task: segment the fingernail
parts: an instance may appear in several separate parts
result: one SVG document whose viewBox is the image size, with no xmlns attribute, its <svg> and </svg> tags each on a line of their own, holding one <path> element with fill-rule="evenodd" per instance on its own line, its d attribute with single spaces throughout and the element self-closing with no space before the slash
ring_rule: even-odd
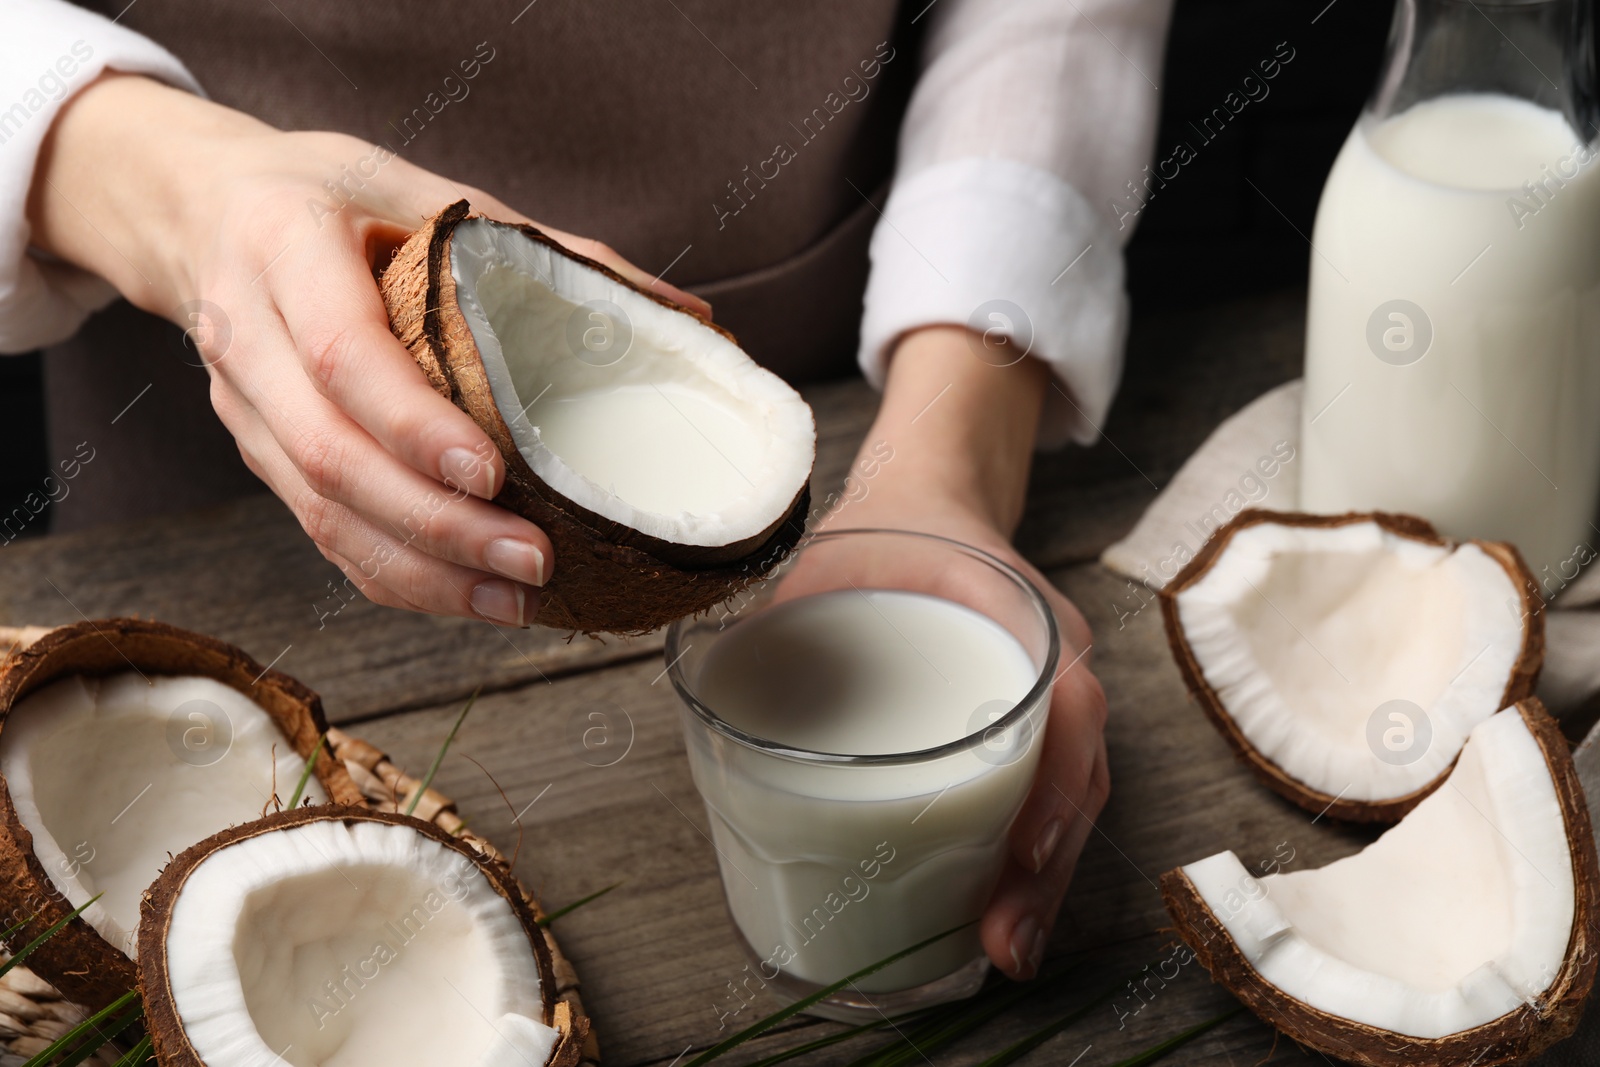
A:
<svg viewBox="0 0 1600 1067">
<path fill-rule="evenodd" d="M 1051 819 L 1045 826 L 1041 832 L 1032 853 L 1033 865 L 1035 873 L 1041 872 L 1053 856 L 1063 831 L 1063 825 L 1060 819 Z"/>
<path fill-rule="evenodd" d="M 1009 946 L 1009 951 L 1013 964 L 1014 977 L 1024 979 L 1031 977 L 1042 957 L 1044 940 L 1044 933 L 1033 916 L 1026 916 L 1015 925 Z"/>
<path fill-rule="evenodd" d="M 508 538 L 500 538 L 489 541 L 484 550 L 485 565 L 490 569 L 509 578 L 535 586 L 544 586 L 546 579 L 544 554 L 532 542 Z"/>
<path fill-rule="evenodd" d="M 527 626 L 530 609 L 537 607 L 537 597 L 530 606 L 528 592 L 524 586 L 501 579 L 490 579 L 480 582 L 473 590 L 469 599 L 473 610 L 487 620 L 522 627 Z"/>
<path fill-rule="evenodd" d="M 470 449 L 462 447 L 451 447 L 442 454 L 440 462 L 440 474 L 443 481 L 452 486 L 462 489 L 484 499 L 493 499 L 496 491 L 494 466 L 487 459 Z"/>
</svg>

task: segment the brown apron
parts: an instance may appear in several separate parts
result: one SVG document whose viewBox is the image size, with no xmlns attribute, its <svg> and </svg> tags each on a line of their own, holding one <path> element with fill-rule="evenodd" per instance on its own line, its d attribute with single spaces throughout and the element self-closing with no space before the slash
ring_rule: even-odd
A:
<svg viewBox="0 0 1600 1067">
<path fill-rule="evenodd" d="M 794 382 L 850 374 L 867 268 L 866 246 L 890 172 L 897 129 L 915 69 L 908 23 L 896 0 L 818 0 L 802 4 L 738 0 L 480 0 L 470 3 L 255 0 L 94 0 L 88 4 L 161 43 L 185 62 L 213 99 L 283 128 L 337 130 L 387 146 L 420 166 L 479 187 L 551 226 L 603 240 L 639 266 L 705 297 L 754 357 Z M 45 353 L 45 386 L 52 463 L 87 440 L 98 449 L 91 469 L 54 510 L 53 529 L 64 530 L 194 506 L 260 490 L 209 407 L 206 373 L 174 327 L 120 303 L 93 318 L 76 338 Z"/>
</svg>

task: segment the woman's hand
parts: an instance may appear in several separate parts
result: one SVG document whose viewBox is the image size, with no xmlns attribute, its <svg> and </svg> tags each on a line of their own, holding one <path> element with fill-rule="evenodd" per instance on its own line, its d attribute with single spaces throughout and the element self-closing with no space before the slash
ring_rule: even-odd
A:
<svg viewBox="0 0 1600 1067">
<path fill-rule="evenodd" d="M 505 463 L 486 433 L 429 385 L 389 327 L 373 271 L 413 229 L 450 202 L 466 197 L 475 210 L 508 221 L 532 221 L 484 193 L 415 167 L 382 148 L 336 133 L 283 133 L 257 120 L 144 78 L 109 74 L 78 94 L 57 118 L 39 161 L 28 207 L 34 246 L 106 278 L 133 304 L 183 325 L 210 372 L 212 406 L 235 438 L 246 464 L 290 507 L 319 549 L 373 601 L 393 606 L 525 626 L 538 610 L 538 590 L 556 565 L 549 540 L 539 528 L 490 502 L 505 483 Z M 599 243 L 547 230 L 571 248 L 649 286 L 652 279 Z M 662 283 L 653 287 L 674 299 L 704 308 L 704 303 Z"/>
<path fill-rule="evenodd" d="M 1032 447 L 1047 377 L 1045 367 L 1030 359 L 1004 368 L 979 358 L 973 346 L 983 343 L 960 327 L 936 327 L 915 332 L 901 342 L 891 365 L 883 406 L 862 447 L 856 483 L 826 524 L 833 528 L 884 527 L 935 533 L 984 550 L 1019 570 L 1040 589 L 1054 611 L 1063 644 L 1038 772 L 1010 836 L 1010 857 L 979 926 L 983 945 L 994 965 L 1016 979 L 1035 974 L 1082 849 L 1109 794 L 1109 772 L 1103 734 L 1108 709 L 1103 691 L 1090 669 L 1091 635 L 1080 612 L 1010 546 L 1010 536 L 1022 513 Z M 929 574 L 930 593 L 940 576 Z"/>
</svg>

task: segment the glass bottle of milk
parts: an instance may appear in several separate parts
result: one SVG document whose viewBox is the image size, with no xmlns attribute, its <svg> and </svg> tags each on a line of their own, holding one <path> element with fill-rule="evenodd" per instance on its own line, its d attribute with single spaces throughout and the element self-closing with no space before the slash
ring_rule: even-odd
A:
<svg viewBox="0 0 1600 1067">
<path fill-rule="evenodd" d="M 1596 503 L 1600 484 L 1600 169 L 1590 0 L 1478 3 L 1461 0 L 1399 0 L 1380 84 L 1333 166 L 1322 195 L 1313 232 L 1302 426 L 1302 507 L 1309 511 L 1385 510 L 1420 514 L 1451 536 L 1510 540 L 1519 547 L 1547 594 L 1557 593 L 1600 548 Z"/>
</svg>

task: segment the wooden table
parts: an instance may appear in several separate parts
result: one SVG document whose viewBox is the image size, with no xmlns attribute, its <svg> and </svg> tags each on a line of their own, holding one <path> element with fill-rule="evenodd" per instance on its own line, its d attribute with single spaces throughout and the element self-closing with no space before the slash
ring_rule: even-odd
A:
<svg viewBox="0 0 1600 1067">
<path fill-rule="evenodd" d="M 685 761 L 674 695 L 662 673 L 659 636 L 610 642 L 418 616 L 332 597 L 336 575 L 275 499 L 263 497 L 214 510 L 7 546 L 0 550 L 0 622 L 57 623 L 134 613 L 219 635 L 320 690 L 331 721 L 381 747 L 414 773 L 426 768 L 468 692 L 481 683 L 484 693 L 435 783 L 476 827 L 509 854 L 518 839 L 505 800 L 468 754 L 494 775 L 527 829 L 516 870 L 554 908 L 618 881 L 622 887 L 559 922 L 559 936 L 579 971 L 609 1066 L 660 1064 L 719 1039 L 717 1007 L 744 965 L 723 907 L 716 862 Z M 1230 847 L 1248 864 L 1293 849 L 1292 868 L 1319 865 L 1358 849 L 1369 837 L 1304 815 L 1257 786 L 1189 700 L 1167 652 L 1156 608 L 1119 619 L 1132 603 L 1127 585 L 1095 562 L 1100 551 L 1128 528 L 1178 466 L 1222 418 L 1299 371 L 1304 303 L 1294 294 L 1136 320 L 1121 396 L 1100 444 L 1040 459 L 1018 545 L 1086 614 L 1096 631 L 1095 668 L 1109 695 L 1113 796 L 1085 852 L 1051 951 L 1087 951 L 1087 963 L 1063 994 L 1027 1004 L 957 1047 L 933 1054 L 938 1067 L 974 1063 L 1164 955 L 1171 940 L 1155 881 L 1166 869 Z M 1234 1005 L 1195 963 L 1174 978 L 1122 993 L 1031 1056 L 1029 1063 L 1111 1064 Z M 817 490 L 837 487 L 874 410 L 874 394 L 858 382 L 809 389 L 821 428 Z M 1251 1067 L 1270 1054 L 1274 1063 L 1321 1061 L 1243 1014 L 1187 1047 L 1167 1062 Z M 802 1018 L 728 1059 L 737 1064 L 827 1031 L 831 1024 Z M 612 747 L 601 752 L 582 744 L 597 711 L 613 725 Z M 871 1046 L 857 1040 L 805 1062 L 843 1063 Z M 115 427 L 97 447 L 115 448 Z"/>
</svg>

